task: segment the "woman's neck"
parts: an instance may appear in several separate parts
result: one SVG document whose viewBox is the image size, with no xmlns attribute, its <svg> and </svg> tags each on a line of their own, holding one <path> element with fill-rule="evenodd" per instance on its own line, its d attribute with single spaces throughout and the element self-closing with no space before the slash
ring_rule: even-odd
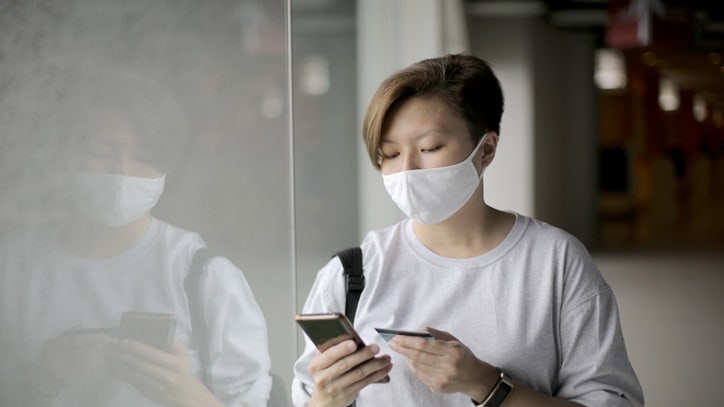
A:
<svg viewBox="0 0 724 407">
<path fill-rule="evenodd" d="M 413 222 L 413 230 L 420 241 L 429 249 L 439 255 L 452 258 L 470 258 L 484 254 L 492 250 L 502 242 L 511 230 L 515 221 L 515 216 L 509 213 L 503 212 L 487 205 L 481 200 L 472 200 L 450 218 L 440 223 L 429 225 Z"/>
<path fill-rule="evenodd" d="M 151 217 L 149 213 L 126 225 L 115 227 L 109 227 L 86 220 L 78 221 L 63 230 L 61 243 L 66 250 L 81 257 L 95 259 L 106 258 L 121 254 L 141 240 L 150 225 Z"/>
</svg>

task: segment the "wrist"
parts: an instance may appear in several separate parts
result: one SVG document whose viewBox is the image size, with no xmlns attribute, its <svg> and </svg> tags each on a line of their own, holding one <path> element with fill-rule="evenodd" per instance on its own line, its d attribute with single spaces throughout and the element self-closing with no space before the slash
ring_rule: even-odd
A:
<svg viewBox="0 0 724 407">
<path fill-rule="evenodd" d="M 305 406 L 308 407 L 326 407 L 325 403 L 319 401 L 317 396 L 316 395 L 317 391 L 315 390 L 312 394 L 309 403 Z"/>
<path fill-rule="evenodd" d="M 506 375 L 502 370 L 498 369 L 498 378 L 495 384 L 485 397 L 478 402 L 476 398 L 471 400 L 473 405 L 477 407 L 500 407 L 512 391 L 514 386 L 512 378 Z"/>
<path fill-rule="evenodd" d="M 473 380 L 473 384 L 469 390 L 465 393 L 473 400 L 482 400 L 487 396 L 497 383 L 500 374 L 498 369 L 484 362 L 481 362 L 476 375 Z"/>
<path fill-rule="evenodd" d="M 309 402 L 305 407 L 347 407 L 350 403 L 337 404 L 333 401 L 328 398 L 323 397 L 319 398 L 321 397 L 317 393 L 316 389 L 312 394 Z"/>
</svg>

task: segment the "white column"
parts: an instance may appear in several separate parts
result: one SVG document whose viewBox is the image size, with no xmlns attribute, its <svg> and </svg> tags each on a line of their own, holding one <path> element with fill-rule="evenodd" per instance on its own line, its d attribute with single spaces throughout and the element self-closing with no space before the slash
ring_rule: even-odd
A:
<svg viewBox="0 0 724 407">
<path fill-rule="evenodd" d="M 401 219 L 402 215 L 386 194 L 379 174 L 370 164 L 361 136 L 361 123 L 370 100 L 380 83 L 393 72 L 419 60 L 439 56 L 446 52 L 456 52 L 464 50 L 467 46 L 465 24 L 461 0 L 365 0 L 357 2 L 358 33 L 358 85 L 359 134 L 358 174 L 360 202 L 359 227 L 361 235 L 370 230 L 389 225 Z"/>
<path fill-rule="evenodd" d="M 530 215 L 534 213 L 534 179 L 533 98 L 533 77 L 531 55 L 530 22 L 524 18 L 480 18 L 471 21 L 471 32 L 475 55 L 489 62 L 501 83 L 505 100 L 505 107 L 500 127 L 500 140 L 495 159 L 486 171 L 484 179 L 485 202 L 499 209 L 516 211 L 523 214 Z"/>
</svg>

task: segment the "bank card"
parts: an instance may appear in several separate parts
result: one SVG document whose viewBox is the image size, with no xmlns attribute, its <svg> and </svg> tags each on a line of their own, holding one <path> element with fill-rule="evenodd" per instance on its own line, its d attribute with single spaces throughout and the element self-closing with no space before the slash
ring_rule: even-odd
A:
<svg viewBox="0 0 724 407">
<path fill-rule="evenodd" d="M 381 328 L 374 328 L 383 339 L 387 342 L 391 341 L 396 335 L 401 335 L 410 336 L 421 337 L 429 339 L 435 339 L 429 332 L 423 331 L 412 331 L 391 329 Z"/>
</svg>

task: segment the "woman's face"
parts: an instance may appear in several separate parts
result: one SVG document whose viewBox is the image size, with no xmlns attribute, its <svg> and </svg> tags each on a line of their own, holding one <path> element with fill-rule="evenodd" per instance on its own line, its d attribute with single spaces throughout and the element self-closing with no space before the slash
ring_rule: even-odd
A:
<svg viewBox="0 0 724 407">
<path fill-rule="evenodd" d="M 467 158 L 475 147 L 464 120 L 436 96 L 410 98 L 394 108 L 388 114 L 381 141 L 381 171 L 384 176 L 402 171 L 442 167 L 456 164 Z M 483 148 L 479 150 L 473 161 L 480 171 L 480 158 Z"/>
<path fill-rule="evenodd" d="M 126 175 L 139 177 L 154 178 L 159 177 L 163 174 L 156 164 L 154 159 L 153 152 L 136 136 L 136 132 L 129 123 L 116 115 L 102 115 L 103 120 L 94 121 L 88 126 L 84 135 L 80 135 L 75 154 L 75 169 L 88 172 Z"/>
</svg>

